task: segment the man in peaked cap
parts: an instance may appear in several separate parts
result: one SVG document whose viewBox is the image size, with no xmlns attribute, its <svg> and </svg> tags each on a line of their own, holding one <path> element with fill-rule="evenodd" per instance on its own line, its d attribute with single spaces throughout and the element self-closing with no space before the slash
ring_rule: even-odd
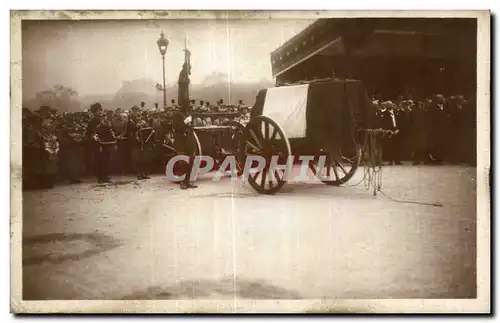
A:
<svg viewBox="0 0 500 323">
<path fill-rule="evenodd" d="M 99 183 L 109 183 L 111 180 L 108 175 L 110 158 L 110 151 L 99 143 L 99 140 L 109 141 L 110 129 L 103 125 L 103 109 L 101 103 L 95 103 L 90 108 L 93 116 L 92 120 L 88 124 L 86 137 L 90 143 L 91 147 L 95 174 Z M 101 135 L 102 139 L 98 139 Z"/>
<path fill-rule="evenodd" d="M 145 153 L 145 146 L 143 138 L 141 138 L 141 128 L 147 126 L 146 122 L 143 117 L 143 115 L 140 110 L 133 107 L 127 123 L 126 130 L 128 140 L 129 144 L 130 158 L 133 169 L 136 175 L 138 180 L 143 180 L 151 178 L 147 174 L 147 165 L 146 161 L 147 157 Z"/>
</svg>

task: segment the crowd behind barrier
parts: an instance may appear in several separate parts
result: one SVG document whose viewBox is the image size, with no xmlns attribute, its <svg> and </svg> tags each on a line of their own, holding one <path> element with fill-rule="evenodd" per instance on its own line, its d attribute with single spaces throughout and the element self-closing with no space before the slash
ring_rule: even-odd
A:
<svg viewBox="0 0 500 323">
<path fill-rule="evenodd" d="M 180 111 L 174 100 L 165 109 L 147 108 L 143 103 L 128 110 L 117 109 L 113 111 L 105 110 L 98 104 L 83 112 L 63 113 L 44 106 L 34 112 L 24 107 L 22 112 L 23 144 L 23 188 L 49 188 L 59 182 L 79 183 L 83 177 L 96 176 L 99 181 L 107 181 L 109 175 L 136 174 L 139 179 L 148 179 L 148 174 L 164 172 L 166 163 L 171 156 L 165 149 L 172 124 L 172 114 Z M 476 154 L 476 111 L 473 103 L 459 95 L 446 98 L 439 94 L 420 101 L 406 100 L 401 97 L 393 101 L 372 100 L 372 127 L 390 130 L 399 130 L 397 135 L 384 142 L 383 153 L 384 160 L 390 164 L 399 164 L 403 161 L 409 161 L 413 164 L 428 163 L 466 163 L 475 166 Z M 191 125 L 195 127 L 207 127 L 221 125 L 225 122 L 232 120 L 245 124 L 250 120 L 250 109 L 240 101 L 238 105 L 227 105 L 221 100 L 215 105 L 202 101 L 197 102 L 193 100 L 190 107 Z M 107 161 L 102 159 L 110 158 L 109 169 L 101 169 Z"/>
<path fill-rule="evenodd" d="M 94 104 L 89 110 L 73 113 L 62 113 L 45 105 L 34 112 L 24 107 L 22 111 L 23 147 L 23 188 L 49 188 L 58 182 L 80 183 L 82 178 L 89 176 L 96 176 L 100 182 L 106 182 L 109 175 L 136 174 L 139 179 L 148 179 L 148 174 L 164 172 L 166 163 L 172 155 L 171 150 L 165 148 L 165 143 L 169 142 L 175 115 L 182 114 L 178 105 L 172 100 L 170 106 L 159 110 L 157 103 L 151 110 L 143 103 L 128 110 L 117 109 L 113 111 L 103 109 L 99 104 Z M 221 99 L 216 105 L 201 101 L 197 104 L 192 100 L 189 113 L 193 116 L 191 126 L 200 127 L 218 125 L 230 120 L 245 124 L 250 119 L 249 110 L 240 99 L 239 105 L 225 105 Z M 103 170 L 101 166 L 108 163 L 101 158 L 110 159 L 108 169 Z"/>
</svg>

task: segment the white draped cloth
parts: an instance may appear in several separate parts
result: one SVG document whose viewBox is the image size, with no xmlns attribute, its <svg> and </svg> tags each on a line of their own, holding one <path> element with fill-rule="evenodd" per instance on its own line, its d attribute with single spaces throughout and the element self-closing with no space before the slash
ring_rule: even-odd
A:
<svg viewBox="0 0 500 323">
<path fill-rule="evenodd" d="M 262 115 L 269 117 L 279 125 L 283 130 L 288 138 L 306 138 L 306 128 L 307 124 L 306 119 L 307 101 L 309 84 L 300 85 L 271 88 L 267 89 Z"/>
</svg>

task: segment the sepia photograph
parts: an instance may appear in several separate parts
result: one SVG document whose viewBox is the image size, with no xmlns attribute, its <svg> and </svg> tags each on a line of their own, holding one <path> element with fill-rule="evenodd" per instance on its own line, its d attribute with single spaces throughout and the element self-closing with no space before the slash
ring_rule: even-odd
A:
<svg viewBox="0 0 500 323">
<path fill-rule="evenodd" d="M 302 11 L 11 11 L 11 313 L 490 313 L 490 11 L 386 11 L 382 12 Z"/>
</svg>

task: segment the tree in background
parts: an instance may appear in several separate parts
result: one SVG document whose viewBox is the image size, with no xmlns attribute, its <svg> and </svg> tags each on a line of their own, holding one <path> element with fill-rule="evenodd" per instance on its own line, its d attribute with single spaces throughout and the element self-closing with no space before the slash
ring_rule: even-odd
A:
<svg viewBox="0 0 500 323">
<path fill-rule="evenodd" d="M 53 89 L 39 92 L 36 95 L 36 105 L 35 110 L 41 106 L 48 106 L 53 109 L 60 111 L 69 112 L 73 112 L 80 111 L 80 104 L 77 91 L 76 91 L 70 87 L 68 87 L 61 85 L 56 85 Z"/>
</svg>

